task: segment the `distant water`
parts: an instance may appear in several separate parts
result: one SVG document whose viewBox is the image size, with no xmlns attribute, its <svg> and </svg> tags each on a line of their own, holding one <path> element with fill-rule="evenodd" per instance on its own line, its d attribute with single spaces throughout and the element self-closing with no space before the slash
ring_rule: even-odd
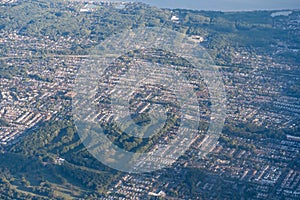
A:
<svg viewBox="0 0 300 200">
<path fill-rule="evenodd" d="M 162 8 L 180 8 L 185 9 L 206 10 L 234 11 L 265 10 L 272 10 L 295 9 L 300 9 L 300 0 L 118 0 L 121 1 L 138 1 L 142 2 Z M 117 0 L 110 0 L 115 1 Z"/>
</svg>

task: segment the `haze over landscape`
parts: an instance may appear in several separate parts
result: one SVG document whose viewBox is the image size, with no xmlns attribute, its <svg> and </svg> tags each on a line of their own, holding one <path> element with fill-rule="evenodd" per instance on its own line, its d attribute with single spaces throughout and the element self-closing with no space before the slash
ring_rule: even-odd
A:
<svg viewBox="0 0 300 200">
<path fill-rule="evenodd" d="M 270 10 L 293 9 L 300 9 L 300 1 L 296 0 L 263 0 L 265 1 L 257 0 L 248 1 L 246 0 L 208 0 L 210 1 L 204 0 L 171 0 L 173 1 L 167 0 L 137 0 L 142 2 L 162 8 L 178 8 L 185 9 L 206 10 L 210 10 L 233 11 L 238 11 L 261 10 Z M 124 0 L 129 1 L 131 0 Z M 112 0 L 115 1 L 117 0 Z"/>
</svg>

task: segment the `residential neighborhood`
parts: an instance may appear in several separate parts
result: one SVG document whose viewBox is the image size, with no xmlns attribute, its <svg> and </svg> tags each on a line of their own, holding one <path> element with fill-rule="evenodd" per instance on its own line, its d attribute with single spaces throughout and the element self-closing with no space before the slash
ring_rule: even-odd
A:
<svg viewBox="0 0 300 200">
<path fill-rule="evenodd" d="M 196 27 L 193 16 L 185 16 L 187 11 L 170 10 L 156 11 L 166 15 L 157 19 L 151 16 L 145 24 L 151 26 L 157 22 L 186 33 L 188 40 L 202 46 L 215 59 L 214 68 L 225 86 L 213 89 L 217 91 L 224 89 L 224 98 L 217 99 L 213 96 L 216 92 L 209 89 L 209 84 L 201 72 L 205 70 L 192 68 L 191 61 L 160 49 L 156 50 L 144 48 L 124 53 L 108 64 L 102 73 L 97 72 L 84 75 L 83 83 L 91 81 L 95 74 L 100 75 L 95 85 L 90 85 L 89 91 L 80 91 L 76 86 L 80 80 L 82 70 L 101 69 L 96 64 L 100 60 L 94 52 L 99 53 L 98 44 L 114 30 L 98 17 L 92 15 L 99 12 L 106 17 L 111 17 L 109 12 L 123 15 L 133 20 L 132 27 L 139 26 L 135 18 L 128 14 L 136 6 L 142 14 L 138 21 L 150 16 L 142 3 L 77 1 L 69 1 L 67 11 L 63 12 L 53 11 L 53 16 L 62 16 L 68 12 L 82 24 L 89 23 L 93 28 L 100 24 L 111 32 L 101 34 L 93 30 L 85 30 L 91 37 L 74 36 L 66 31 L 52 37 L 23 34 L 27 30 L 18 30 L 8 31 L 0 26 L 0 139 L 1 155 L 16 144 L 50 121 L 71 121 L 77 131 L 76 139 L 81 140 L 77 120 L 95 124 L 102 128 L 114 145 L 132 152 L 146 152 L 133 166 L 130 172 L 113 172 L 114 176 L 108 184 L 108 190 L 93 185 L 97 198 L 105 200 L 118 199 L 232 199 L 232 192 L 239 197 L 249 196 L 253 199 L 300 199 L 300 170 L 298 165 L 300 157 L 300 105 L 298 89 L 300 69 L 297 56 L 285 56 L 299 54 L 299 48 L 289 39 L 278 39 L 269 43 L 266 47 L 238 45 L 238 38 L 235 46 L 230 47 L 226 42 L 223 53 L 213 51 L 214 35 L 207 30 L 194 32 L 187 25 Z M 77 171 L 70 175 L 75 177 L 79 170 L 85 171 L 106 177 L 109 166 L 99 173 L 97 167 L 89 168 L 83 165 L 90 159 L 84 153 L 82 161 L 75 162 L 68 153 L 69 147 L 62 151 L 54 146 L 50 153 L 44 151 L 33 158 L 45 164 L 43 170 L 66 172 L 65 167 L 74 167 Z M 254 23 L 252 29 L 272 28 L 283 32 L 288 30 L 290 35 L 300 31 L 300 11 L 291 11 L 286 13 L 269 13 L 273 22 L 262 27 Z M 77 143 L 69 150 L 81 155 L 85 147 L 70 139 L 66 144 Z M 106 152 L 112 163 L 122 158 L 109 148 Z M 214 26 L 221 17 L 201 21 L 203 27 Z M 63 127 L 61 132 L 53 130 L 53 134 L 64 134 L 65 138 L 69 137 L 70 127 Z M 250 28 L 237 20 L 232 24 L 244 31 Z M 231 59 L 224 65 L 220 60 L 227 52 Z M 15 4 L 17 0 L 0 1 L 3 6 Z M 220 119 L 224 121 L 221 128 L 213 124 Z M 77 96 L 81 93 L 89 95 L 82 99 Z M 105 147 L 98 148 L 94 145 L 94 152 L 98 152 Z M 226 26 L 215 30 L 222 30 L 226 33 Z M 102 57 L 106 49 L 100 48 Z M 84 130 L 94 131 L 93 126 Z M 64 176 L 58 180 L 64 184 Z M 218 101 L 217 110 L 213 105 Z M 205 12 L 202 17 L 211 15 Z M 121 37 L 123 43 L 129 42 Z M 93 108 L 84 106 L 94 104 Z M 52 164 L 56 170 L 51 169 Z"/>
</svg>

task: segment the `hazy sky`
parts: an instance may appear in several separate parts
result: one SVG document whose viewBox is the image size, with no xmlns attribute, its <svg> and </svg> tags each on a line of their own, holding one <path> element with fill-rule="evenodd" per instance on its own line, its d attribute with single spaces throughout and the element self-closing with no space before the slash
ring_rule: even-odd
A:
<svg viewBox="0 0 300 200">
<path fill-rule="evenodd" d="M 165 8 L 185 8 L 189 9 L 208 10 L 215 10 L 230 11 L 235 10 L 233 11 L 242 10 L 268 10 L 273 9 L 271 10 L 286 9 L 300 9 L 300 0 L 133 0 L 135 1 L 139 1 L 143 2 L 160 7 Z M 129 0 L 123 0 L 126 1 L 131 1 Z"/>
</svg>

